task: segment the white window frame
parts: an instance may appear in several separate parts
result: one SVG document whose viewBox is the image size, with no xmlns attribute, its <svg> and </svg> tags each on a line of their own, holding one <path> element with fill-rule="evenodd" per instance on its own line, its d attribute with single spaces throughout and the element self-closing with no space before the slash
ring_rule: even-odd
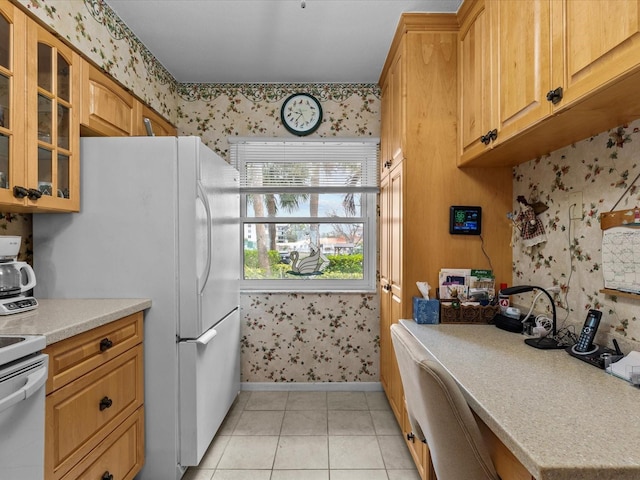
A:
<svg viewBox="0 0 640 480">
<path fill-rule="evenodd" d="M 297 139 L 242 137 L 229 137 L 231 163 L 240 171 L 240 197 L 241 211 L 240 215 L 241 241 L 240 269 L 244 273 L 244 238 L 245 224 L 268 223 L 282 224 L 295 223 L 333 224 L 338 223 L 334 217 L 247 217 L 247 196 L 257 191 L 246 185 L 244 176 L 245 162 L 241 145 L 256 145 L 292 147 L 299 153 L 301 147 L 310 146 L 309 151 L 317 151 L 322 145 L 330 147 L 359 147 L 370 152 L 366 159 L 367 167 L 362 184 L 353 189 L 354 193 L 361 194 L 361 217 L 346 217 L 342 223 L 363 223 L 363 279 L 355 280 L 323 279 L 319 277 L 307 280 L 298 278 L 292 279 L 247 279 L 241 278 L 240 287 L 242 291 L 269 292 L 363 292 L 370 293 L 376 291 L 377 241 L 377 211 L 379 138 L 337 138 L 333 139 L 321 138 L 315 139 L 303 138 Z M 261 190 L 265 193 L 282 193 L 286 191 L 298 191 L 324 193 L 332 193 L 332 187 L 310 188 L 292 187 L 287 190 Z"/>
</svg>

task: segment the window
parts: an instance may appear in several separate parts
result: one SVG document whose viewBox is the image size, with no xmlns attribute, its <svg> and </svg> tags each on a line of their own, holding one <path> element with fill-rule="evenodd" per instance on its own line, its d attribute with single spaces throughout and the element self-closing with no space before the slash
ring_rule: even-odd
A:
<svg viewBox="0 0 640 480">
<path fill-rule="evenodd" d="M 378 188 L 378 139 L 352 140 L 313 139 L 295 140 L 242 138 L 232 137 L 230 141 L 231 163 L 240 170 L 241 221 L 243 232 L 243 271 L 242 288 L 248 290 L 279 291 L 370 291 L 375 289 L 376 247 L 376 195 Z"/>
</svg>

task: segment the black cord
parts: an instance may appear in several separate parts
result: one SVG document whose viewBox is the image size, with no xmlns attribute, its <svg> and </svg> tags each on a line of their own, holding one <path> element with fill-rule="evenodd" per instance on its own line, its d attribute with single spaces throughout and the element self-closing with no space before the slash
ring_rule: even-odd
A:
<svg viewBox="0 0 640 480">
<path fill-rule="evenodd" d="M 484 255 L 488 261 L 490 268 L 495 277 L 495 272 L 493 268 L 491 260 L 486 251 L 484 247 L 484 240 L 482 236 L 483 235 L 479 235 L 481 240 L 481 249 Z"/>
</svg>

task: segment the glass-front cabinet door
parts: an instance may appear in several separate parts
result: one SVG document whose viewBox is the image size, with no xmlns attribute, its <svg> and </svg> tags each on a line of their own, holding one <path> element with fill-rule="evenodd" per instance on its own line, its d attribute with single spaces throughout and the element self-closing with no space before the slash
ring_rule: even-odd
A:
<svg viewBox="0 0 640 480">
<path fill-rule="evenodd" d="M 25 59 L 26 21 L 26 16 L 10 3 L 2 0 L 0 6 L 0 203 L 9 206 L 13 205 L 18 206 L 24 205 L 24 201 L 13 196 L 13 184 L 24 182 L 25 139 L 24 135 L 25 125 L 25 89 L 26 67 Z"/>
<path fill-rule="evenodd" d="M 13 189 L 16 196 L 25 196 L 28 205 L 48 210 L 79 211 L 79 71 L 80 59 L 78 55 L 39 25 L 29 23 L 28 27 L 27 96 L 27 153 L 26 184 Z"/>
</svg>

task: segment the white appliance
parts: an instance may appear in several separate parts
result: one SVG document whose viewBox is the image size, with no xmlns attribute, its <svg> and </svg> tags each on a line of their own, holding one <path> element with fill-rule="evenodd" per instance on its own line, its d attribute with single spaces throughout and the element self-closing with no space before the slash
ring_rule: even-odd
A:
<svg viewBox="0 0 640 480">
<path fill-rule="evenodd" d="M 38 352 L 46 347 L 46 340 L 44 336 L 34 336 L 0 335 L 0 478 L 15 480 L 42 480 L 44 476 L 45 394 L 48 366 L 48 356 Z"/>
<path fill-rule="evenodd" d="M 180 479 L 187 467 L 198 464 L 240 389 L 240 347 L 239 300 L 240 242 L 238 172 L 202 143 L 198 137 L 132 137 L 128 138 L 81 138 L 81 212 L 73 214 L 36 214 L 33 219 L 34 265 L 39 277 L 36 293 L 39 298 L 67 298 L 134 297 L 151 298 L 152 304 L 144 321 L 145 382 L 145 465 L 137 478 L 143 480 Z"/>
<path fill-rule="evenodd" d="M 36 284 L 35 274 L 31 266 L 25 262 L 16 261 L 18 256 L 21 244 L 21 236 L 8 236 L 0 235 L 0 315 L 5 315 L 27 311 L 37 308 L 38 304 L 35 298 L 24 294 L 33 289 Z"/>
</svg>

